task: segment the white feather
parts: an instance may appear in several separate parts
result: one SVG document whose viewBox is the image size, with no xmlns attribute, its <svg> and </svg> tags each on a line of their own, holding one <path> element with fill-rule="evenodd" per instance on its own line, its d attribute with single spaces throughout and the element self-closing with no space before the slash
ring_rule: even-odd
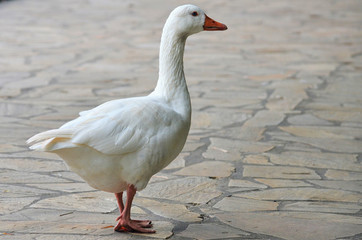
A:
<svg viewBox="0 0 362 240">
<path fill-rule="evenodd" d="M 165 25 L 161 41 L 159 79 L 154 92 L 147 96 L 109 101 L 93 109 L 81 112 L 79 117 L 65 124 L 58 129 L 50 130 L 36 135 L 29 139 L 27 143 L 32 144 L 31 149 L 54 152 L 64 159 L 73 171 L 77 173 L 92 186 L 103 191 L 118 192 L 125 190 L 127 184 L 133 184 L 138 190 L 142 190 L 147 184 L 151 176 L 166 166 L 177 156 L 184 146 L 190 128 L 191 110 L 190 99 L 183 71 L 183 54 L 186 37 L 203 29 L 204 15 L 200 8 L 190 5 L 186 5 L 173 10 Z M 200 17 L 191 17 L 192 10 L 200 12 Z"/>
</svg>

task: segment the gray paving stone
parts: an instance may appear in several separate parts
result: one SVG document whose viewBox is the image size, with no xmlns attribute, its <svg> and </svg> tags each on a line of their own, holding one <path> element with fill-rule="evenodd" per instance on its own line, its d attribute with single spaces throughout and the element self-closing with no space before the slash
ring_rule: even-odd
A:
<svg viewBox="0 0 362 240">
<path fill-rule="evenodd" d="M 192 176 L 200 176 L 213 177 L 220 178 L 229 177 L 235 169 L 234 165 L 233 164 L 219 161 L 203 161 L 203 162 L 191 165 L 188 166 L 174 173 L 175 175 Z"/>
<path fill-rule="evenodd" d="M 243 171 L 243 177 L 270 178 L 293 179 L 320 179 L 320 176 L 314 171 L 310 169 L 301 167 L 276 166 L 249 165 L 245 165 Z"/>
<path fill-rule="evenodd" d="M 288 117 L 288 122 L 293 125 L 304 125 L 319 126 L 328 125 L 332 125 L 334 124 L 330 122 L 316 117 L 316 116 L 309 114 L 301 114 L 303 115 L 299 115 Z"/>
<path fill-rule="evenodd" d="M 36 208 L 44 208 L 53 209 L 51 208 L 66 210 L 73 210 L 82 211 L 97 212 L 108 213 L 114 211 L 117 207 L 116 200 L 114 194 L 97 191 L 94 192 L 78 193 L 43 199 L 30 206 Z"/>
<path fill-rule="evenodd" d="M 335 169 L 357 171 L 362 171 L 362 166 L 357 161 L 357 155 L 353 154 L 328 153 L 306 152 L 300 152 L 288 151 L 280 154 L 269 154 L 270 160 L 273 164 L 289 165 L 298 166 L 307 166 L 313 168 L 322 168 Z"/>
<path fill-rule="evenodd" d="M 135 204 L 136 204 L 151 211 L 157 215 L 167 218 L 170 218 L 178 221 L 189 222 L 199 222 L 202 220 L 199 214 L 192 212 L 185 207 L 187 206 L 180 204 L 172 204 L 153 200 L 144 198 L 137 198 L 139 199 L 135 199 Z"/>
<path fill-rule="evenodd" d="M 300 213 L 291 212 L 287 213 L 280 213 L 276 212 L 268 213 L 244 213 L 237 212 L 233 213 L 226 213 L 216 214 L 217 218 L 226 224 L 230 225 L 237 228 L 241 228 L 249 232 L 253 232 L 270 235 L 276 237 L 287 239 L 305 240 L 312 239 L 332 239 L 352 236 L 360 233 L 360 223 L 355 221 L 355 217 L 347 217 L 342 220 L 339 214 L 338 215 L 318 213 L 307 213 L 308 215 L 301 216 Z"/>
<path fill-rule="evenodd" d="M 277 210 L 278 204 L 278 203 L 271 201 L 267 201 L 251 199 L 248 199 L 236 197 L 226 197 L 212 207 L 225 211 L 235 212 L 233 211 L 245 212 L 266 211 L 273 211 Z"/>
<path fill-rule="evenodd" d="M 208 148 L 208 150 L 202 155 L 206 158 L 221 160 L 236 161 L 241 159 L 241 153 L 261 153 L 266 152 L 274 148 L 274 145 L 266 143 L 254 143 L 247 141 L 242 141 L 225 139 L 217 138 L 210 138 L 211 144 Z"/>
<path fill-rule="evenodd" d="M 235 196 L 246 198 L 261 200 L 302 200 L 309 201 L 307 200 L 316 201 L 346 202 L 357 203 L 361 200 L 362 195 L 348 191 L 332 189 L 319 189 L 308 187 L 301 188 L 281 188 L 269 189 L 261 191 L 235 194 Z"/>
<path fill-rule="evenodd" d="M 298 202 L 294 203 L 287 204 L 281 209 L 284 210 L 290 211 L 315 212 L 336 213 L 352 214 L 360 211 L 361 207 L 357 204 L 334 203 L 325 202 Z"/>
<path fill-rule="evenodd" d="M 210 223 L 206 224 L 192 224 L 187 227 L 184 231 L 179 234 L 175 235 L 177 236 L 190 238 L 195 239 L 206 239 L 204 240 L 213 239 L 218 239 L 237 238 L 242 236 L 249 235 L 248 233 L 238 230 L 236 230 L 230 227 L 224 226 L 217 224 Z"/>
<path fill-rule="evenodd" d="M 184 203 L 193 203 L 198 204 L 205 203 L 216 197 L 220 196 L 223 193 L 217 189 L 217 181 L 204 177 L 187 177 L 183 178 L 172 179 L 167 181 L 158 182 L 148 185 L 148 187 L 139 193 L 139 196 L 165 199 L 177 201 Z"/>
</svg>

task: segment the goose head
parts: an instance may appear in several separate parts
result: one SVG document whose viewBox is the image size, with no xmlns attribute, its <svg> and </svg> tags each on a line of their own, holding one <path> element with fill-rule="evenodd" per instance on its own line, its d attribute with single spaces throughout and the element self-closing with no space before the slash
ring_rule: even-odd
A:
<svg viewBox="0 0 362 240">
<path fill-rule="evenodd" d="M 178 35 L 187 37 L 190 35 L 203 31 L 203 30 L 208 31 L 226 30 L 227 26 L 212 19 L 207 16 L 202 9 L 196 6 L 188 4 L 189 5 L 183 5 L 178 7 L 172 11 L 166 23 L 165 28 L 174 32 Z"/>
</svg>

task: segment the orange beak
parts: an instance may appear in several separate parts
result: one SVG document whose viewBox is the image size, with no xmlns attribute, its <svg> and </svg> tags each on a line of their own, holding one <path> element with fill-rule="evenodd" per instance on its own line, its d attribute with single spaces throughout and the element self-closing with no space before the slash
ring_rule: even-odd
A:
<svg viewBox="0 0 362 240">
<path fill-rule="evenodd" d="M 203 28 L 206 31 L 211 31 L 226 30 L 227 28 L 227 26 L 226 25 L 216 21 L 210 18 L 205 14 L 205 20 Z"/>
</svg>

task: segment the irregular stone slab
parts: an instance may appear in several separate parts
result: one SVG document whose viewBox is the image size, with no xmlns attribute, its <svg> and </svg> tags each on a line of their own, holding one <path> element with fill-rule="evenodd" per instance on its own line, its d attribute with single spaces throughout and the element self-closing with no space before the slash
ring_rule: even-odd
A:
<svg viewBox="0 0 362 240">
<path fill-rule="evenodd" d="M 225 211 L 236 212 L 234 211 L 244 212 L 265 211 L 270 211 L 277 210 L 278 204 L 278 203 L 271 201 L 265 201 L 252 199 L 248 199 L 236 197 L 231 196 L 233 197 L 226 197 L 224 198 L 213 206 L 215 208 Z"/>
<path fill-rule="evenodd" d="M 50 174 L 53 176 L 55 176 L 59 178 L 64 179 L 70 182 L 80 182 L 84 183 L 85 182 L 80 176 L 75 173 L 71 171 L 59 171 L 61 172 L 57 172 Z"/>
<path fill-rule="evenodd" d="M 100 224 L 70 223 L 54 222 L 44 221 L 0 221 L 0 232 L 25 233 L 33 233 L 40 234 L 38 233 L 49 234 L 51 233 L 56 234 L 83 234 L 102 235 L 111 233 L 114 230 L 111 228 L 107 228 L 107 225 L 103 224 Z"/>
<path fill-rule="evenodd" d="M 265 132 L 266 128 L 259 127 L 255 127 L 241 126 L 243 127 L 239 127 L 225 128 L 223 129 L 218 132 L 217 136 L 227 138 L 237 139 L 241 140 L 250 141 L 258 141 L 264 138 L 263 133 Z"/>
<path fill-rule="evenodd" d="M 194 239 L 206 240 L 213 239 L 222 239 L 237 238 L 242 236 L 249 235 L 248 233 L 226 226 L 215 223 L 204 223 L 202 224 L 191 224 L 182 232 L 178 234 L 175 235 L 178 237 L 184 237 Z"/>
<path fill-rule="evenodd" d="M 44 190 L 23 186 L 18 186 L 10 184 L 0 184 L 0 189 L 1 195 L 0 197 L 9 198 L 35 197 L 36 196 L 46 195 L 54 193 L 54 191 Z"/>
<path fill-rule="evenodd" d="M 299 180 L 290 180 L 272 179 L 263 179 L 259 178 L 254 180 L 261 182 L 273 188 L 292 187 L 301 187 L 312 186 L 312 185 L 303 181 Z M 320 180 L 316 180 L 314 181 L 318 181 Z"/>
<path fill-rule="evenodd" d="M 16 200 L 15 200 L 12 198 L 6 198 L 0 197 L 0 214 L 9 214 L 11 213 L 19 210 L 30 204 L 36 200 L 40 199 L 39 198 L 29 197 L 16 198 Z"/>
<path fill-rule="evenodd" d="M 40 183 L 36 184 L 27 184 L 28 186 L 35 187 L 42 189 L 46 189 L 59 191 L 66 192 L 85 192 L 94 191 L 94 188 L 90 187 L 87 183 L 54 183 L 50 184 L 46 183 Z"/>
<path fill-rule="evenodd" d="M 152 176 L 149 182 L 149 184 L 152 183 L 157 182 L 168 181 L 168 180 L 177 178 L 177 177 L 173 175 L 167 174 L 165 172 L 161 171 L 162 172 L 159 172 Z"/>
<path fill-rule="evenodd" d="M 2 166 L 2 168 L 10 169 L 27 172 L 49 172 L 54 171 L 67 170 L 67 167 L 63 161 L 54 161 L 40 160 L 34 159 L 14 158 L 0 158 L 0 166 Z"/>
<path fill-rule="evenodd" d="M 166 167 L 164 168 L 167 169 L 175 169 L 180 168 L 185 166 L 185 159 L 183 159 L 191 154 L 187 153 L 181 152 L 183 153 L 181 153 Z"/>
<path fill-rule="evenodd" d="M 246 198 L 261 200 L 284 200 L 299 201 L 304 200 L 323 201 L 344 202 L 348 202 L 355 203 L 359 202 L 362 197 L 362 195 L 355 193 L 347 191 L 332 189 L 319 189 L 308 187 L 303 188 L 289 188 L 269 189 L 261 191 L 235 194 L 235 196 Z"/>
<path fill-rule="evenodd" d="M 155 214 L 166 218 L 170 218 L 177 221 L 188 222 L 199 222 L 203 219 L 200 218 L 200 214 L 192 212 L 187 209 L 185 205 L 179 204 L 172 204 L 144 198 L 135 198 L 134 203 L 144 208 L 146 208 Z"/>
<path fill-rule="evenodd" d="M 308 126 L 309 125 L 313 126 L 334 125 L 331 122 L 318 118 L 311 114 L 303 114 L 301 115 L 291 116 L 287 119 L 290 124 L 295 125 L 304 125 Z"/>
<path fill-rule="evenodd" d="M 221 160 L 227 160 L 232 161 L 241 160 L 241 153 L 261 153 L 269 151 L 274 148 L 274 145 L 263 143 L 256 142 L 252 143 L 248 141 L 231 140 L 219 138 L 210 138 L 211 143 L 207 150 L 203 155 L 205 158 Z"/>
<path fill-rule="evenodd" d="M 250 181 L 238 179 L 230 179 L 228 186 L 229 187 L 240 187 L 244 188 L 259 189 L 267 188 L 268 187 L 262 184 L 255 183 Z"/>
<path fill-rule="evenodd" d="M 294 97 L 290 98 L 288 98 L 277 95 L 278 96 L 271 96 L 271 97 L 268 101 L 265 106 L 266 106 L 268 110 L 277 112 L 278 111 L 287 113 L 288 112 L 295 109 L 298 105 L 300 103 L 303 101 L 303 98 Z"/>
<path fill-rule="evenodd" d="M 10 153 L 24 151 L 26 148 L 21 147 L 6 143 L 7 144 L 0 144 L 0 152 L 3 153 Z"/>
<path fill-rule="evenodd" d="M 304 152 L 289 151 L 279 154 L 266 154 L 270 157 L 270 161 L 275 164 L 286 165 L 302 166 L 302 167 L 306 166 L 314 168 L 321 168 L 336 169 L 358 171 L 362 171 L 362 167 L 361 164 L 357 163 L 357 155 L 351 154 L 328 153 L 308 152 Z"/>
<path fill-rule="evenodd" d="M 258 127 L 275 126 L 282 122 L 284 120 L 285 116 L 283 112 L 271 111 L 261 110 L 263 111 L 258 111 L 254 117 L 244 123 L 244 126 L 253 127 Z"/>
<path fill-rule="evenodd" d="M 354 139 L 361 138 L 362 136 L 362 130 L 354 128 L 342 127 L 341 126 L 335 127 L 312 126 L 281 126 L 283 127 L 279 127 L 279 129 L 292 134 L 296 136 L 304 137 L 317 138 L 325 138 L 346 139 Z"/>
<path fill-rule="evenodd" d="M 191 165 L 188 166 L 174 173 L 175 175 L 192 176 L 199 176 L 214 177 L 218 178 L 229 177 L 235 169 L 234 165 L 230 163 L 218 161 L 203 161 L 203 162 Z"/>
<path fill-rule="evenodd" d="M 255 75 L 247 76 L 248 79 L 255 81 L 266 81 L 279 80 L 283 80 L 288 78 L 292 76 L 297 72 L 295 71 L 288 71 L 284 73 L 278 73 L 262 75 Z"/>
<path fill-rule="evenodd" d="M 27 208 L 25 209 L 7 216 L 2 216 L 1 220 L 17 221 L 21 221 L 25 219 L 31 221 L 38 221 L 61 222 L 76 223 L 99 224 L 114 224 L 116 219 L 119 215 L 118 213 L 114 214 L 108 214 L 92 212 L 80 212 L 73 210 L 68 210 L 46 209 Z M 134 215 L 133 212 L 133 206 L 132 209 L 132 215 Z"/>
<path fill-rule="evenodd" d="M 183 178 L 172 179 L 167 181 L 157 182 L 150 184 L 143 190 L 139 192 L 139 195 L 143 197 L 158 198 L 172 200 L 181 202 L 186 203 L 193 203 L 204 204 L 216 197 L 221 195 L 223 193 L 216 189 L 217 181 L 204 177 L 187 177 Z"/>
<path fill-rule="evenodd" d="M 345 171 L 337 170 L 326 170 L 328 171 L 324 174 L 327 178 L 328 179 L 336 180 L 351 181 L 358 180 L 362 180 L 362 173 L 360 172 Z"/>
<path fill-rule="evenodd" d="M 268 235 L 285 239 L 306 240 L 315 239 L 326 240 L 346 237 L 355 235 L 360 233 L 361 223 L 355 221 L 356 217 L 350 216 L 344 216 L 344 219 L 338 214 L 315 213 L 309 212 L 305 216 L 298 213 L 290 212 L 286 213 L 276 212 L 267 213 L 263 212 L 255 213 L 228 212 L 226 213 L 219 213 L 214 215 L 226 224 L 250 232 Z"/>
<path fill-rule="evenodd" d="M 319 111 L 314 111 L 313 114 L 322 119 L 328 120 L 329 121 L 348 122 L 362 122 L 362 112 L 360 111 L 347 111 L 329 110 L 323 110 Z"/>
<path fill-rule="evenodd" d="M 336 180 L 330 181 L 332 180 L 311 180 L 307 181 L 310 182 L 319 186 L 323 186 L 322 187 L 335 189 L 346 190 L 357 192 L 362 192 L 362 181 L 358 181 Z"/>
<path fill-rule="evenodd" d="M 269 161 L 268 157 L 264 155 L 246 155 L 248 156 L 244 157 L 243 161 L 244 163 L 253 164 L 270 165 L 272 164 Z"/>
<path fill-rule="evenodd" d="M 332 152 L 345 153 L 359 153 L 361 148 L 361 144 L 360 141 L 356 140 L 342 139 L 338 139 L 322 138 L 324 139 L 316 138 L 299 137 L 291 136 L 273 136 L 274 139 L 276 139 L 284 141 L 289 141 L 293 142 L 302 143 L 322 149 L 327 150 Z"/>
<path fill-rule="evenodd" d="M 337 66 L 337 64 L 335 63 L 299 63 L 295 64 L 292 64 L 295 66 L 291 66 L 290 65 L 291 69 L 296 69 L 299 71 L 304 71 L 306 72 L 315 74 L 319 76 L 328 76 Z"/>
<path fill-rule="evenodd" d="M 33 239 L 38 240 L 77 240 L 81 239 L 94 240 L 99 240 L 100 236 L 99 235 L 95 235 L 73 234 L 68 234 L 64 235 L 60 234 L 42 234 L 44 235 L 38 234 L 30 234 L 26 235 L 20 235 L 24 237 L 28 236 L 33 240 Z M 122 240 L 127 240 L 134 239 L 134 236 L 130 234 L 114 232 L 115 233 L 109 233 L 109 235 L 102 235 L 101 238 L 103 240 L 115 240 L 120 239 L 120 235 Z M 29 240 L 25 238 L 26 239 L 18 239 L 21 240 Z"/>
<path fill-rule="evenodd" d="M 236 122 L 238 122 L 245 121 L 248 117 L 248 115 L 243 114 L 233 109 L 218 108 L 218 109 L 213 108 L 202 111 L 194 111 L 192 115 L 192 120 L 191 120 L 194 128 L 207 129 L 219 129 L 220 127 L 224 127 L 232 124 Z M 217 100 L 217 105 L 219 105 L 219 103 L 220 99 Z M 208 103 L 211 104 L 211 102 Z"/>
<path fill-rule="evenodd" d="M 47 175 L 28 172 L 24 172 L 8 170 L 0 170 L 0 182 L 3 183 L 42 183 L 46 182 L 50 183 L 69 182 L 67 180 L 50 176 Z"/>
<path fill-rule="evenodd" d="M 29 104 L 21 103 L 9 103 L 3 102 L 1 103 L 0 104 L 0 115 L 3 116 L 11 116 L 24 117 L 28 118 L 32 116 L 49 113 L 50 112 L 48 109 L 33 105 Z"/>
<path fill-rule="evenodd" d="M 82 237 L 87 236 L 86 239 L 98 239 L 101 235 L 103 239 L 119 239 L 122 235 L 122 239 L 134 239 L 131 235 L 140 236 L 145 236 L 140 234 L 134 233 L 122 233 L 114 232 L 113 227 L 115 226 L 104 224 L 97 224 L 75 223 L 49 222 L 51 221 L 0 221 L 0 232 L 9 232 L 15 235 L 18 233 L 25 234 L 23 233 L 39 234 L 43 234 L 43 236 L 50 234 L 63 234 L 67 236 L 70 234 L 81 234 Z M 150 238 L 165 239 L 173 235 L 172 230 L 173 226 L 172 223 L 161 221 L 154 221 L 153 223 L 156 233 L 149 236 Z M 105 235 L 113 235 L 106 237 L 104 238 Z M 49 238 L 42 238 L 45 239 L 51 239 Z M 67 238 L 60 238 L 63 239 L 69 239 Z M 94 236 L 99 236 L 96 238 Z"/>
<path fill-rule="evenodd" d="M 320 179 L 320 176 L 313 171 L 313 170 L 306 168 L 298 167 L 276 166 L 263 166 L 245 165 L 243 171 L 243 176 L 246 177 L 268 178 L 272 178 L 295 179 Z"/>
<path fill-rule="evenodd" d="M 338 213 L 353 214 L 358 212 L 362 209 L 361 208 L 358 204 L 341 203 L 321 202 L 295 202 L 297 203 L 292 203 L 284 205 L 281 209 L 284 210 L 292 211 L 311 212 L 319 212 L 334 213 Z"/>
<path fill-rule="evenodd" d="M 98 191 L 93 192 L 79 193 L 77 194 L 63 195 L 56 197 L 49 198 L 43 199 L 30 206 L 36 208 L 49 208 L 67 210 L 83 211 L 94 212 L 99 212 L 108 213 L 114 211 L 117 207 L 116 200 L 114 194 Z"/>
</svg>

